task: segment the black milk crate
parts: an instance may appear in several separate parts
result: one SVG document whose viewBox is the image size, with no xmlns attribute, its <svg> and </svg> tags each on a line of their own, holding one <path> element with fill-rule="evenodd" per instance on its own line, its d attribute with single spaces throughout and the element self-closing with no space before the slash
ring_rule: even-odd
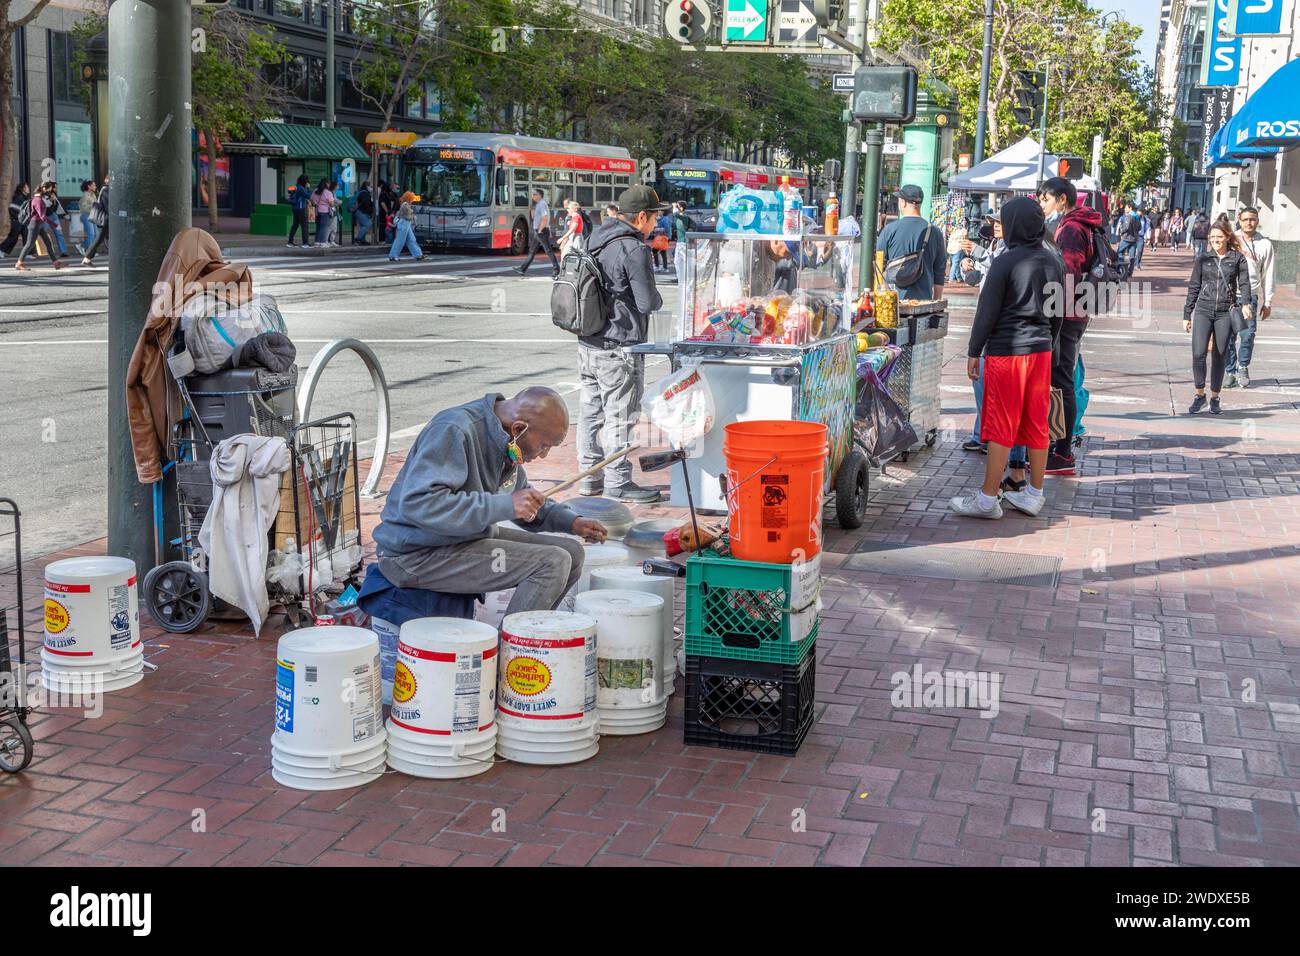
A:
<svg viewBox="0 0 1300 956">
<path fill-rule="evenodd" d="M 789 665 L 687 655 L 686 661 L 686 692 L 684 744 L 790 756 L 796 753 L 814 723 L 815 687 L 815 654 L 809 653 L 800 663 Z"/>
</svg>

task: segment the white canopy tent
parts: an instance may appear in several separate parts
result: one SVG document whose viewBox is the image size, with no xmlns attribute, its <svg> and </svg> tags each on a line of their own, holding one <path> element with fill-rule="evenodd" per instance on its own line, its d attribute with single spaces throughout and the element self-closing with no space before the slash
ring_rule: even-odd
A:
<svg viewBox="0 0 1300 956">
<path fill-rule="evenodd" d="M 1026 137 L 966 171 L 950 178 L 947 185 L 949 189 L 975 193 L 1036 193 L 1039 181 L 1040 147 L 1037 141 L 1031 137 Z M 1091 176 L 1083 176 L 1074 183 L 1080 191 L 1099 192 L 1099 184 Z M 1045 176 L 1051 178 L 1057 168 L 1058 157 L 1048 152 L 1046 157 Z"/>
</svg>

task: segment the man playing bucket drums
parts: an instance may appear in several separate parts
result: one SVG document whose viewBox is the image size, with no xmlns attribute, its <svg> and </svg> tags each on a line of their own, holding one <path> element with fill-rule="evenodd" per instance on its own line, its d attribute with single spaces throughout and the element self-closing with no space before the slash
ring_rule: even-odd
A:
<svg viewBox="0 0 1300 956">
<path fill-rule="evenodd" d="M 447 593 L 478 594 L 516 588 L 506 613 L 554 609 L 581 574 L 584 556 L 582 544 L 561 534 L 575 534 L 589 542 L 603 542 L 607 531 L 600 522 L 578 516 L 568 506 L 547 500 L 527 483 L 523 463 L 544 457 L 568 435 L 568 413 L 560 394 L 549 388 L 531 387 L 508 399 L 498 393 L 439 412 L 421 432 L 394 482 L 373 537 L 377 546 L 379 569 L 392 585 Z M 520 528 L 501 526 L 512 519 Z"/>
</svg>

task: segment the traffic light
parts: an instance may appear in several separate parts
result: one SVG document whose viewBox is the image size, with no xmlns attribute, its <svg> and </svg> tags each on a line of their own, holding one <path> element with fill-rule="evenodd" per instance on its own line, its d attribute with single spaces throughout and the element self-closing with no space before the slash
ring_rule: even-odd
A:
<svg viewBox="0 0 1300 956">
<path fill-rule="evenodd" d="M 1033 128 L 1043 106 L 1043 93 L 1046 83 L 1046 73 L 1041 71 L 1021 70 L 1016 73 L 1017 83 L 1015 91 L 1016 104 L 1013 110 L 1016 122 Z"/>
<path fill-rule="evenodd" d="M 814 16 L 820 29 L 844 33 L 847 29 L 848 9 L 849 3 L 845 0 L 813 0 L 813 8 Z"/>
<path fill-rule="evenodd" d="M 685 45 L 693 45 L 707 41 L 711 22 L 711 10 L 706 0 L 672 0 L 666 7 L 664 18 L 666 34 L 668 38 Z"/>
<path fill-rule="evenodd" d="M 1084 177 L 1084 158 L 1077 156 L 1060 156 L 1058 164 L 1057 175 L 1072 181 L 1076 181 Z"/>
</svg>

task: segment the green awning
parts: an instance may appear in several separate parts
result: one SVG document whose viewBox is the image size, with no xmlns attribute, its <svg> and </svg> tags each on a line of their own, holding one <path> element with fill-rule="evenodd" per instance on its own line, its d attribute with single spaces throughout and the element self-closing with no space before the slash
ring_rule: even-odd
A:
<svg viewBox="0 0 1300 956">
<path fill-rule="evenodd" d="M 265 143 L 287 146 L 287 159 L 323 159 L 337 161 L 347 159 L 358 161 L 368 161 L 368 154 L 347 129 L 263 121 L 256 124 L 258 132 Z"/>
</svg>

